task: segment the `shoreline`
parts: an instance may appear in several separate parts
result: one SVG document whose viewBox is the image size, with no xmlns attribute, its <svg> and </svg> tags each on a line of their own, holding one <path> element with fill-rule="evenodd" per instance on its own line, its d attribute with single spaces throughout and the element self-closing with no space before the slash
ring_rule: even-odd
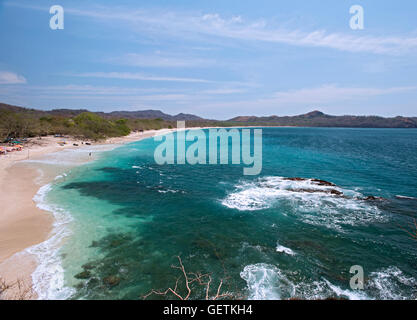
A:
<svg viewBox="0 0 417 320">
<path fill-rule="evenodd" d="M 8 283 L 20 283 L 20 290 L 17 285 L 6 293 L 4 299 L 37 299 L 38 295 L 34 290 L 33 275 L 40 264 L 36 255 L 28 250 L 52 239 L 58 233 L 54 225 L 56 221 L 54 214 L 48 210 L 39 208 L 38 204 L 34 199 L 43 187 L 53 182 L 56 177 L 71 168 L 96 160 L 96 157 L 87 156 L 89 148 L 99 148 L 93 153 L 98 153 L 112 150 L 122 145 L 178 130 L 173 129 L 148 130 L 141 133 L 132 133 L 124 137 L 110 138 L 92 145 L 81 144 L 80 140 L 64 138 L 56 138 L 51 136 L 45 137 L 40 140 L 31 140 L 32 144 L 20 152 L 15 152 L 0 157 L 0 203 L 3 211 L 0 217 L 0 277 Z M 53 167 L 47 163 L 49 158 L 56 154 L 61 154 L 66 151 L 70 152 L 77 150 L 85 150 L 85 158 L 79 158 L 73 163 Z M 63 146 L 58 145 L 58 141 L 65 140 L 67 144 Z M 79 146 L 72 146 L 75 142 Z"/>
<path fill-rule="evenodd" d="M 31 139 L 31 144 L 22 151 L 9 154 L 0 157 L 0 202 L 2 206 L 3 212 L 0 216 L 0 278 L 9 283 L 19 282 L 26 294 L 25 299 L 38 299 L 33 279 L 40 265 L 38 256 L 33 251 L 39 246 L 59 236 L 59 226 L 54 225 L 58 222 L 55 213 L 41 205 L 36 201 L 42 188 L 52 183 L 56 177 L 63 174 L 70 169 L 96 160 L 96 157 L 87 156 L 89 149 L 98 147 L 94 154 L 112 150 L 125 144 L 139 141 L 156 136 L 183 130 L 249 128 L 262 128 L 257 126 L 245 127 L 238 126 L 234 127 L 199 127 L 147 130 L 141 133 L 135 132 L 123 137 L 109 138 L 103 141 L 87 145 L 76 139 L 48 136 L 39 140 Z M 78 150 L 85 150 L 85 158 L 74 158 L 75 162 L 63 163 L 57 166 L 50 165 L 49 160 L 53 155 Z M 13 299 L 21 299 L 21 294 L 16 289 L 12 289 L 6 298 Z M 67 141 L 64 146 L 57 143 L 63 140 Z M 57 241 L 61 241 L 66 237 L 62 237 Z M 26 293 L 30 291 L 30 296 Z"/>
</svg>

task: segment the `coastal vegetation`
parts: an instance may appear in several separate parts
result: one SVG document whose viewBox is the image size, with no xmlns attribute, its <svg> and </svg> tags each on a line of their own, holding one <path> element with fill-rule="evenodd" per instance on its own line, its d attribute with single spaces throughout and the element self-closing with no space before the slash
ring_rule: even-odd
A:
<svg viewBox="0 0 417 320">
<path fill-rule="evenodd" d="M 228 120 L 232 122 L 236 125 L 243 124 L 253 126 L 261 125 L 266 126 L 285 126 L 308 127 L 337 127 L 360 128 L 417 128 L 417 117 L 404 117 L 400 116 L 389 118 L 378 116 L 355 116 L 351 115 L 335 116 L 326 114 L 317 110 L 305 114 L 293 116 L 269 116 L 265 117 L 247 116 L 241 116 Z"/>
<path fill-rule="evenodd" d="M 8 138 L 23 138 L 39 136 L 56 135 L 68 135 L 85 139 L 98 140 L 110 137 L 126 136 L 132 131 L 158 129 L 172 127 L 175 123 L 159 119 L 129 119 L 110 117 L 112 118 L 106 118 L 96 113 L 85 111 L 75 114 L 65 112 L 59 113 L 53 113 L 21 108 L 17 109 L 11 108 L 0 108 L 0 139 L 3 141 Z"/>
<path fill-rule="evenodd" d="M 303 115 L 278 117 L 278 116 L 261 117 L 251 116 L 240 116 L 224 121 L 206 119 L 190 114 L 181 113 L 176 115 L 169 115 L 157 110 L 129 111 L 117 111 L 108 113 L 100 112 L 93 112 L 83 109 L 78 110 L 68 109 L 56 109 L 49 111 L 44 111 L 19 107 L 0 103 L 0 139 L 30 137 L 52 135 L 70 135 L 76 137 L 95 140 L 128 135 L 131 131 L 154 130 L 165 128 L 175 128 L 177 121 L 186 121 L 186 127 L 205 127 L 258 126 L 272 127 L 279 126 L 314 127 L 341 127 L 364 128 L 417 128 L 417 117 L 400 117 L 387 118 L 376 116 L 334 116 L 325 114 L 319 111 L 314 111 Z"/>
</svg>

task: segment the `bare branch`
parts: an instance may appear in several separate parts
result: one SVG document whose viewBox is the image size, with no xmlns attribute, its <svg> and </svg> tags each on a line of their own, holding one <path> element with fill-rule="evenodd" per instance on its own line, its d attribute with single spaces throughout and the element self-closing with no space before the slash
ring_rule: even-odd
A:
<svg viewBox="0 0 417 320">
<path fill-rule="evenodd" d="M 11 283 L 7 283 L 4 279 L 0 277 L 0 300 L 29 300 L 34 297 L 34 293 L 32 287 L 24 282 L 24 281 L 19 279 Z"/>
<path fill-rule="evenodd" d="M 201 286 L 205 287 L 205 300 L 215 300 L 219 299 L 228 298 L 232 299 L 236 296 L 230 293 L 221 293 L 223 283 L 224 279 L 221 279 L 220 283 L 217 289 L 216 295 L 210 298 L 210 288 L 212 281 L 211 274 L 205 274 L 198 272 L 187 272 L 184 266 L 180 256 L 177 256 L 179 262 L 179 266 L 171 265 L 172 268 L 181 270 L 182 275 L 177 280 L 174 289 L 170 288 L 163 291 L 159 290 L 152 289 L 149 293 L 143 296 L 143 299 L 146 299 L 153 294 L 165 296 L 170 293 L 174 294 L 178 299 L 183 300 L 189 300 L 194 287 L 190 286 L 195 283 Z M 180 278 L 184 278 L 184 284 L 188 293 L 183 297 L 178 291 L 178 286 Z"/>
</svg>

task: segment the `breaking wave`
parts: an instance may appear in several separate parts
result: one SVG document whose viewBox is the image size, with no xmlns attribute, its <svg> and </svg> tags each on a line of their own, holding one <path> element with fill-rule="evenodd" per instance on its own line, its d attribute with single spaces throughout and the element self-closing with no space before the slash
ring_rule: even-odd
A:
<svg viewBox="0 0 417 320">
<path fill-rule="evenodd" d="M 399 195 L 394 196 L 398 199 L 414 200 L 417 200 L 417 198 L 414 197 Z"/>
<path fill-rule="evenodd" d="M 295 252 L 291 249 L 281 245 L 278 242 L 277 244 L 276 251 L 280 253 L 284 253 L 288 255 L 295 255 Z"/>
<path fill-rule="evenodd" d="M 399 300 L 410 299 L 413 293 L 412 292 L 406 297 L 404 296 L 404 292 L 410 291 L 410 288 L 414 288 L 414 300 L 416 297 L 416 293 L 417 282 L 414 278 L 406 276 L 399 268 L 395 267 L 390 267 L 379 271 L 370 273 L 370 280 L 368 284 L 369 289 L 374 291 L 379 292 L 379 299 L 386 300 Z"/>
<path fill-rule="evenodd" d="M 340 188 L 340 187 L 330 184 L 316 183 L 320 180 L 308 179 L 295 179 L 271 176 L 258 179 L 252 182 L 242 182 L 235 186 L 235 190 L 229 194 L 222 200 L 222 204 L 227 207 L 241 211 L 252 211 L 283 207 L 289 208 L 284 213 L 289 213 L 298 217 L 306 223 L 341 230 L 343 225 L 351 225 L 351 226 L 379 221 L 386 221 L 386 217 L 382 213 L 377 207 L 368 201 L 364 200 L 364 196 L 357 191 Z"/>
<path fill-rule="evenodd" d="M 260 263 L 246 266 L 240 274 L 241 278 L 246 281 L 248 294 L 248 299 L 255 300 L 301 299 L 308 300 L 337 299 L 359 300 L 382 299 L 395 300 L 412 299 L 412 294 L 406 294 L 414 289 L 417 281 L 413 278 L 405 276 L 402 271 L 395 267 L 391 267 L 379 272 L 372 272 L 370 275 L 364 290 L 357 290 L 345 289 L 333 284 L 325 278 L 321 280 L 309 282 L 304 281 L 297 283 L 276 266 L 274 265 Z"/>
<path fill-rule="evenodd" d="M 38 208 L 52 213 L 54 217 L 53 229 L 49 239 L 41 243 L 26 249 L 27 252 L 34 255 L 37 259 L 38 264 L 35 270 L 32 274 L 33 287 L 37 295 L 39 300 L 52 299 L 56 300 L 67 299 L 74 293 L 74 289 L 65 287 L 64 282 L 64 270 L 62 266 L 62 259 L 59 253 L 63 240 L 71 234 L 68 225 L 72 220 L 71 215 L 57 206 L 49 204 L 46 200 L 47 194 L 51 191 L 52 185 L 48 184 L 40 188 L 38 192 L 33 199 L 36 203 Z"/>
<path fill-rule="evenodd" d="M 255 300 L 280 300 L 282 294 L 281 289 L 288 287 L 288 283 L 281 283 L 285 278 L 281 276 L 280 271 L 278 268 L 272 265 L 264 264 L 260 264 L 250 265 L 246 266 L 240 274 L 241 278 L 246 281 L 249 293 L 248 299 Z"/>
</svg>

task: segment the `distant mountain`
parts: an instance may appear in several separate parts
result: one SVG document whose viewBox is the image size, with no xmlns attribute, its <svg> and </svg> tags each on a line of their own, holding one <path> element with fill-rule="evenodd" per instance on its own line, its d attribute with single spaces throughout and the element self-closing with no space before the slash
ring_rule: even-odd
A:
<svg viewBox="0 0 417 320">
<path fill-rule="evenodd" d="M 200 121 L 204 120 L 204 119 L 195 115 L 182 113 L 175 115 L 170 115 L 163 112 L 159 110 L 144 110 L 142 111 L 116 111 L 107 113 L 103 112 L 93 112 L 99 115 L 106 118 L 115 118 L 138 119 L 157 119 L 157 118 L 169 121 Z M 5 104 L 0 103 L 0 110 L 6 110 L 16 112 L 25 112 L 34 114 L 39 115 L 50 115 L 68 117 L 74 117 L 84 112 L 89 112 L 85 109 L 54 109 L 50 111 L 46 111 L 31 109 Z"/>
<path fill-rule="evenodd" d="M 350 116 L 352 115 L 336 116 L 328 115 L 316 110 L 305 114 L 294 116 L 270 116 L 266 117 L 248 116 L 241 116 L 230 119 L 228 122 L 235 123 L 242 125 L 254 125 L 277 126 L 296 126 L 319 127 L 346 127 L 369 128 L 417 128 L 417 117 L 403 117 L 399 116 L 392 118 L 386 118 L 378 116 Z"/>
<path fill-rule="evenodd" d="M 289 126 L 322 127 L 342 127 L 365 128 L 417 128 L 417 117 L 405 117 L 399 116 L 390 118 L 386 118 L 378 116 L 355 116 L 351 115 L 337 116 L 329 115 L 317 110 L 304 114 L 293 116 L 277 116 L 275 115 L 263 117 L 253 116 L 239 116 L 226 121 L 207 120 L 192 114 L 188 114 L 180 113 L 176 115 L 170 115 L 158 110 L 142 110 L 140 111 L 116 111 L 107 113 L 101 112 L 93 112 L 103 117 L 109 119 L 117 119 L 121 118 L 130 119 L 160 119 L 168 121 L 176 121 L 181 120 L 194 122 L 198 122 L 193 125 L 202 126 L 202 125 L 211 126 L 252 126 L 256 125 L 263 126 Z M 66 117 L 74 117 L 89 110 L 81 109 L 56 109 L 49 111 L 45 111 L 14 106 L 0 103 L 0 111 L 5 110 L 21 113 L 30 114 L 39 117 L 52 115 Z"/>
<path fill-rule="evenodd" d="M 329 117 L 331 116 L 327 115 L 320 111 L 315 110 L 315 111 L 310 112 L 306 114 L 300 115 L 300 117 L 302 117 L 310 119 L 324 117 Z"/>
<path fill-rule="evenodd" d="M 204 120 L 204 119 L 195 115 L 181 113 L 173 116 L 165 113 L 159 110 L 145 110 L 141 111 L 116 111 L 108 113 L 99 113 L 105 116 L 124 118 L 152 119 L 159 118 L 165 120 L 171 121 L 186 120 L 194 120 L 192 121 Z"/>
<path fill-rule="evenodd" d="M 191 114 L 180 113 L 172 117 L 172 120 L 177 121 L 185 120 L 190 121 L 197 121 L 206 120 L 202 118 L 192 114 Z"/>
</svg>

